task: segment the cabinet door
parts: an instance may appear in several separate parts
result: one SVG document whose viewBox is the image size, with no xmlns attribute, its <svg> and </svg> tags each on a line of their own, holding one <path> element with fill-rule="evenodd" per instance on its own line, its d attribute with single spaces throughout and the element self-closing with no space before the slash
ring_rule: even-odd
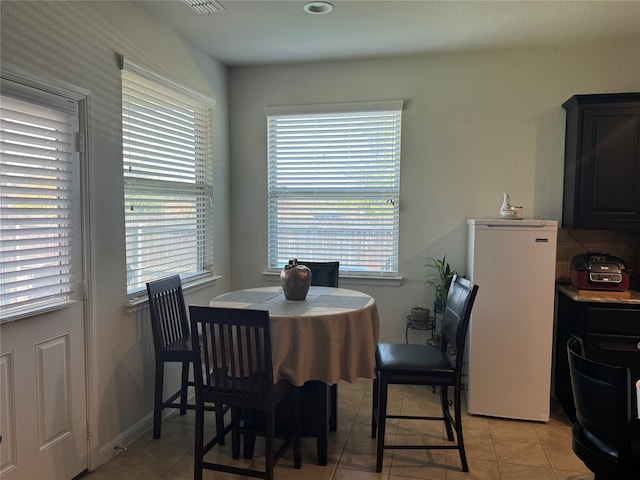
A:
<svg viewBox="0 0 640 480">
<path fill-rule="evenodd" d="M 614 227 L 619 223 L 628 228 L 634 224 L 640 227 L 640 107 L 615 108 L 614 107 L 584 107 L 582 144 L 578 222 L 582 224 L 593 222 L 593 226 Z"/>
<path fill-rule="evenodd" d="M 629 93 L 574 95 L 562 105 L 567 112 L 566 123 L 564 180 L 562 225 L 568 228 L 640 229 L 640 92 Z"/>
<path fill-rule="evenodd" d="M 585 345 L 588 358 L 607 364 L 623 366 L 630 368 L 632 379 L 640 379 L 640 309 L 633 305 L 605 305 L 590 304 L 587 309 L 586 320 L 586 328 L 587 332 Z"/>
</svg>

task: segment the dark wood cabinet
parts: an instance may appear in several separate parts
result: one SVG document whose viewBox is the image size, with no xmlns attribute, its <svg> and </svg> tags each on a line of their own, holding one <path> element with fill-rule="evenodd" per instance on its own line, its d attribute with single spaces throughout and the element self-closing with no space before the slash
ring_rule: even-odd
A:
<svg viewBox="0 0 640 480">
<path fill-rule="evenodd" d="M 640 93 L 576 95 L 562 104 L 566 111 L 564 190 L 562 226 L 567 228 L 628 229 L 640 229 Z"/>
<path fill-rule="evenodd" d="M 578 335 L 583 339 L 587 357 L 595 361 L 613 365 L 625 366 L 630 369 L 633 385 L 640 377 L 640 303 L 607 303 L 575 300 L 561 291 L 558 295 L 557 313 L 554 336 L 554 364 L 552 378 L 554 395 L 571 420 L 575 422 L 575 410 L 569 372 L 566 345 L 571 335 Z M 637 415 L 637 406 L 634 389 L 633 402 L 634 411 Z"/>
</svg>

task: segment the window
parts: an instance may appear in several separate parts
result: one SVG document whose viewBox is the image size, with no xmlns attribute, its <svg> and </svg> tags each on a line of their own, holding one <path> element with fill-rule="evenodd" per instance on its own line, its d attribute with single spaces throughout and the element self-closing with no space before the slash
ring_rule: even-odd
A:
<svg viewBox="0 0 640 480">
<path fill-rule="evenodd" d="M 268 136 L 268 264 L 270 270 L 278 270 L 292 258 L 314 261 L 340 261 L 341 274 L 381 276 L 396 276 L 398 272 L 398 211 L 402 101 L 347 104 L 291 107 L 271 107 L 267 108 Z"/>
<path fill-rule="evenodd" d="M 0 270 L 0 319 L 13 320 L 49 309 L 61 307 L 75 300 L 76 287 L 82 280 L 82 263 L 81 259 L 79 157 L 75 147 L 78 128 L 78 102 L 3 79 L 0 109 L 0 251 L 2 260 Z"/>
<path fill-rule="evenodd" d="M 187 90 L 125 61 L 122 76 L 123 120 L 123 161 L 124 165 L 127 290 L 129 295 L 144 291 L 146 282 L 173 274 L 179 274 L 183 280 L 192 280 L 212 274 L 213 257 L 212 204 L 212 101 Z"/>
</svg>

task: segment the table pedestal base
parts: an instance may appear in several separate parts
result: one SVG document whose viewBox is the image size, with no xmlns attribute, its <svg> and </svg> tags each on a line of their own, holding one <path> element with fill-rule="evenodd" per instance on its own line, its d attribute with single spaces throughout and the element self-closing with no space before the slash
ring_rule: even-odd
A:
<svg viewBox="0 0 640 480">
<path fill-rule="evenodd" d="M 317 461 L 318 465 L 327 465 L 329 420 L 329 387 L 326 383 L 317 381 L 308 381 L 301 387 L 301 396 L 302 436 L 316 437 L 317 453 Z"/>
<path fill-rule="evenodd" d="M 317 465 L 327 466 L 328 461 L 328 452 L 329 410 L 330 404 L 329 400 L 330 388 L 326 383 L 318 381 L 310 381 L 299 387 L 294 387 L 300 389 L 301 405 L 301 432 L 303 436 L 316 438 L 317 458 Z M 276 432 L 289 432 L 291 428 L 291 419 L 289 412 L 293 411 L 291 404 L 291 395 L 278 406 L 276 413 Z M 249 425 L 259 430 L 264 423 L 264 418 L 261 418 L 260 412 L 246 412 L 243 420 Z M 255 437 L 244 437 L 244 458 L 252 458 L 254 453 Z"/>
</svg>

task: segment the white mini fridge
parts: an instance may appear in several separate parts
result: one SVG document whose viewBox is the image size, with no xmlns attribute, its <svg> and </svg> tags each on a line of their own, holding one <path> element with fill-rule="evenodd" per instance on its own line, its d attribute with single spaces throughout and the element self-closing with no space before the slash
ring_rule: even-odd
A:
<svg viewBox="0 0 640 480">
<path fill-rule="evenodd" d="M 472 312 L 467 348 L 468 372 L 468 410 L 470 414 L 539 421 L 549 421 L 556 261 L 557 220 L 469 219 L 468 224 L 468 276 L 479 288 Z"/>
</svg>

